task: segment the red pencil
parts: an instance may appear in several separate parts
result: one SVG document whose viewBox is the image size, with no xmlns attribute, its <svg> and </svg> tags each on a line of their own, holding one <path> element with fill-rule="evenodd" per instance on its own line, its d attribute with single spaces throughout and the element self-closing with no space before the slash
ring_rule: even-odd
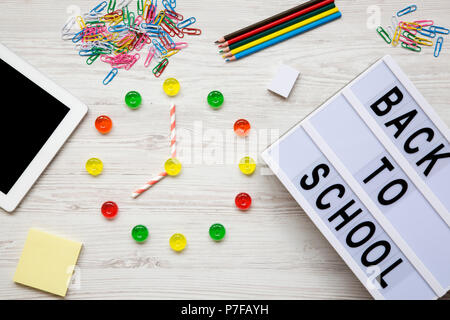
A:
<svg viewBox="0 0 450 320">
<path fill-rule="evenodd" d="M 329 4 L 334 3 L 334 0 L 325 0 L 321 2 L 292 14 L 270 23 L 250 31 L 220 44 L 219 47 L 225 47 L 254 35 L 269 29 L 280 24 L 288 21 L 295 18 L 324 6 Z"/>
</svg>

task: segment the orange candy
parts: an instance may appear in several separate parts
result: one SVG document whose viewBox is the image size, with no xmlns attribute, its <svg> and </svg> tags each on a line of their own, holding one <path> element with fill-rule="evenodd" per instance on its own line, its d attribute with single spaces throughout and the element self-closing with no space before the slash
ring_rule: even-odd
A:
<svg viewBox="0 0 450 320">
<path fill-rule="evenodd" d="M 101 133 L 104 134 L 108 133 L 111 130 L 112 126 L 112 121 L 108 116 L 102 115 L 96 119 L 95 124 L 96 129 Z"/>
<path fill-rule="evenodd" d="M 249 122 L 247 120 L 243 119 L 240 119 L 236 121 L 234 125 L 234 132 L 239 136 L 246 136 L 249 134 L 250 130 L 251 127 Z"/>
</svg>

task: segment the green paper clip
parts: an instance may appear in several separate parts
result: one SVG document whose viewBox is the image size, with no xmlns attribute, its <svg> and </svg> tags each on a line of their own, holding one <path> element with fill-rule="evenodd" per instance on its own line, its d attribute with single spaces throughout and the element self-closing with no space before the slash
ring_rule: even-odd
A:
<svg viewBox="0 0 450 320">
<path fill-rule="evenodd" d="M 116 0 L 110 0 L 108 5 L 107 12 L 110 13 L 114 12 L 116 5 Z"/>
<path fill-rule="evenodd" d="M 411 45 L 404 43 L 402 43 L 401 46 L 406 49 L 410 50 L 414 52 L 421 52 L 421 47 L 417 45 Z"/>
<path fill-rule="evenodd" d="M 383 28 L 384 27 L 379 26 L 376 30 L 377 32 L 383 39 L 386 43 L 391 44 L 392 41 L 389 35 Z"/>
<path fill-rule="evenodd" d="M 86 63 L 89 65 L 91 65 L 100 55 L 101 54 L 97 54 L 95 55 L 91 55 L 91 56 L 87 58 Z"/>
</svg>

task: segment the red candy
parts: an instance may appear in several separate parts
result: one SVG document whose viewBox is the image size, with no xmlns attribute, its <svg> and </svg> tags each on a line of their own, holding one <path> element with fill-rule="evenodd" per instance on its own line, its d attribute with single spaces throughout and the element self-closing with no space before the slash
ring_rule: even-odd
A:
<svg viewBox="0 0 450 320">
<path fill-rule="evenodd" d="M 252 200 L 249 194 L 245 193 L 240 193 L 236 196 L 235 201 L 235 203 L 238 208 L 242 210 L 246 210 L 251 206 Z"/>
<path fill-rule="evenodd" d="M 111 130 L 112 126 L 112 121 L 108 116 L 102 115 L 96 119 L 95 124 L 96 129 L 101 133 L 104 134 L 108 133 Z"/>
<path fill-rule="evenodd" d="M 108 201 L 103 204 L 101 208 L 101 211 L 104 217 L 108 219 L 112 219 L 117 215 L 118 211 L 118 207 L 116 203 L 111 201 Z"/>
<path fill-rule="evenodd" d="M 249 132 L 251 127 L 249 122 L 247 120 L 243 119 L 240 119 L 236 121 L 234 125 L 234 132 L 239 136 L 247 136 Z"/>
</svg>

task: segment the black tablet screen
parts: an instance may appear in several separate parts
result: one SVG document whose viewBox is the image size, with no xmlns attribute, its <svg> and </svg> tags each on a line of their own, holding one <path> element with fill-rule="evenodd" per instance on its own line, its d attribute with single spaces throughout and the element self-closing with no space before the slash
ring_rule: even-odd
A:
<svg viewBox="0 0 450 320">
<path fill-rule="evenodd" d="M 66 115 L 71 110 L 0 58 L 0 73 L 3 79 L 0 89 L 1 94 L 0 127 L 0 147 L 2 158 L 0 170 L 0 191 L 7 194 Z"/>
</svg>

